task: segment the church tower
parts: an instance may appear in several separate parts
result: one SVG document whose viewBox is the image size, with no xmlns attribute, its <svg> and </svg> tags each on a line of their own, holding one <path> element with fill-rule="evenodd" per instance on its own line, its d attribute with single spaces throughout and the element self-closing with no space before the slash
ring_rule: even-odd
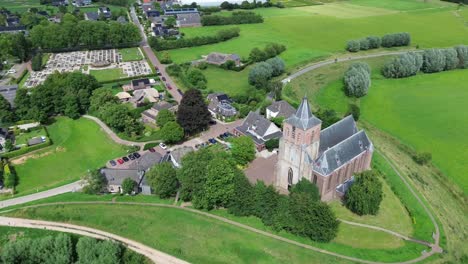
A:
<svg viewBox="0 0 468 264">
<path fill-rule="evenodd" d="M 277 187 L 284 190 L 288 190 L 292 185 L 297 183 L 303 177 L 311 181 L 313 173 L 313 164 L 318 155 L 320 140 L 321 120 L 313 115 L 306 97 L 304 97 L 296 113 L 284 121 L 283 128 L 283 136 L 280 140 L 276 176 L 276 183 Z"/>
</svg>

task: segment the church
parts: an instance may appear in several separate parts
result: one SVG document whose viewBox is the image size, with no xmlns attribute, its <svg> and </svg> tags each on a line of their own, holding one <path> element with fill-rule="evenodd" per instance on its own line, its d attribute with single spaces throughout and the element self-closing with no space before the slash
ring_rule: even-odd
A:
<svg viewBox="0 0 468 264">
<path fill-rule="evenodd" d="M 278 158 L 276 169 L 276 187 L 281 190 L 286 191 L 303 177 L 317 185 L 322 200 L 327 201 L 342 196 L 353 179 L 354 174 L 370 169 L 373 150 L 373 144 L 363 130 L 358 130 L 355 121 L 351 115 L 322 130 L 321 125 L 322 121 L 313 115 L 306 97 L 304 98 L 296 112 L 283 122 L 283 135 L 280 140 Z"/>
</svg>

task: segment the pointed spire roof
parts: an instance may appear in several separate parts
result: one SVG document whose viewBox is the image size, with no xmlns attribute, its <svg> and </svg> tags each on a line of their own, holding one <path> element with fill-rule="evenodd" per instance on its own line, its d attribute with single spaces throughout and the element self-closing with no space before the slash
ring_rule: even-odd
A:
<svg viewBox="0 0 468 264">
<path fill-rule="evenodd" d="M 315 126 L 321 123 L 322 121 L 313 115 L 310 106 L 308 102 L 307 97 L 304 97 L 300 105 L 295 114 L 294 113 L 293 115 L 284 121 L 296 127 L 306 130 Z"/>
</svg>

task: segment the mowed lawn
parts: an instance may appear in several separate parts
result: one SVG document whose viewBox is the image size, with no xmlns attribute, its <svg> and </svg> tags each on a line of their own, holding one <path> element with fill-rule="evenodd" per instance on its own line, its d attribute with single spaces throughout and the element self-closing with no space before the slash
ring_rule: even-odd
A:
<svg viewBox="0 0 468 264">
<path fill-rule="evenodd" d="M 125 153 L 124 147 L 116 144 L 108 138 L 106 134 L 102 132 L 99 126 L 92 121 L 84 118 L 76 120 L 60 117 L 52 125 L 48 126 L 48 132 L 54 144 L 50 147 L 37 153 L 34 157 L 27 159 L 24 163 L 14 166 L 17 172 L 19 179 L 19 184 L 17 187 L 18 194 L 22 195 L 55 186 L 78 179 L 89 170 L 96 169 L 103 165 L 109 160 Z"/>
<path fill-rule="evenodd" d="M 139 48 L 127 48 L 123 49 L 119 49 L 119 51 L 122 55 L 122 59 L 124 62 L 133 61 L 138 61 L 144 59 L 144 58 L 141 53 Z"/>
<path fill-rule="evenodd" d="M 102 82 L 116 80 L 126 77 L 128 76 L 124 75 L 122 69 L 118 68 L 112 68 L 112 69 L 92 70 L 90 70 L 90 75 L 92 75 L 100 82 Z"/>
<path fill-rule="evenodd" d="M 281 56 L 286 62 L 288 69 L 292 70 L 293 67 L 321 57 L 330 56 L 337 53 L 345 53 L 344 48 L 347 41 L 371 35 L 381 36 L 388 33 L 401 32 L 409 32 L 412 37 L 412 47 L 417 45 L 421 48 L 451 46 L 467 42 L 467 34 L 466 27 L 461 19 L 453 14 L 452 9 L 433 9 L 414 12 L 397 12 L 393 10 L 373 7 L 367 12 L 362 11 L 363 7 L 343 3 L 343 4 L 334 3 L 320 6 L 312 6 L 280 9 L 276 8 L 258 9 L 254 10 L 264 16 L 265 22 L 261 24 L 237 25 L 241 30 L 239 37 L 222 43 L 174 50 L 169 51 L 172 59 L 178 63 L 199 59 L 203 55 L 213 52 L 237 53 L 242 57 L 246 58 L 254 47 L 263 48 L 266 44 L 274 42 L 283 44 L 288 48 Z M 233 26 L 215 26 L 211 27 L 186 28 L 182 30 L 188 37 L 211 35 L 221 29 L 235 27 Z M 350 16 L 357 7 L 362 13 L 358 17 L 350 18 L 344 15 Z M 380 15 L 375 15 L 375 9 L 381 10 Z M 438 32 L 438 37 L 433 37 L 433 32 Z"/>
</svg>

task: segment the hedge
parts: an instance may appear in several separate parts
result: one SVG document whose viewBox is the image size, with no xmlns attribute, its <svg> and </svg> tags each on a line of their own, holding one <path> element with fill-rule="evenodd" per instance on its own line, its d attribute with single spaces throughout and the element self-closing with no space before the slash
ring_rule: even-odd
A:
<svg viewBox="0 0 468 264">
<path fill-rule="evenodd" d="M 146 145 L 145 143 L 143 150 L 147 150 L 151 148 L 157 147 L 158 145 L 158 143 L 147 143 Z"/>
<path fill-rule="evenodd" d="M 10 159 L 15 157 L 20 156 L 33 151 L 52 145 L 52 142 L 48 137 L 45 142 L 32 146 L 24 147 L 17 150 L 2 154 L 1 157 Z"/>
</svg>

